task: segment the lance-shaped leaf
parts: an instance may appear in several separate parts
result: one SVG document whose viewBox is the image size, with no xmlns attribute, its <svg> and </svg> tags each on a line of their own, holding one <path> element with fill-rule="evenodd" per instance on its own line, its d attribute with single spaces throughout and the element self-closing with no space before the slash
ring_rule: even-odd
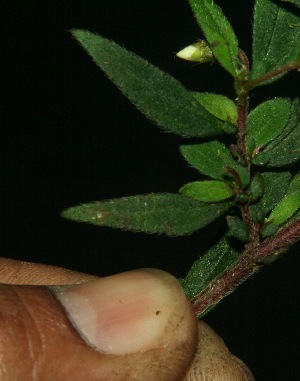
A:
<svg viewBox="0 0 300 381">
<path fill-rule="evenodd" d="M 228 202 L 213 204 L 203 203 L 193 199 L 176 194 L 156 194 L 142 195 L 127 197 L 100 202 L 94 202 L 69 208 L 62 213 L 63 217 L 80 222 L 84 222 L 96 225 L 122 229 L 132 231 L 139 231 L 147 233 L 155 233 L 159 234 L 164 233 L 170 236 L 176 236 L 187 235 L 205 226 L 213 221 L 223 214 L 232 205 Z"/>
<path fill-rule="evenodd" d="M 284 222 L 292 217 L 291 221 L 300 216 L 300 204 L 299 200 L 300 184 L 300 172 L 298 172 L 292 179 L 290 183 L 285 196 L 276 206 L 269 217 L 268 220 L 274 224 L 280 224 Z"/>
<path fill-rule="evenodd" d="M 267 213 L 271 211 L 280 201 L 284 197 L 287 192 L 291 179 L 291 174 L 288 172 L 266 172 L 261 175 L 263 179 L 264 187 L 264 192 L 262 197 L 260 201 L 255 204 L 250 206 L 250 212 L 253 219 L 258 222 L 262 222 L 264 219 Z"/>
<path fill-rule="evenodd" d="M 162 71 L 145 60 L 115 43 L 100 36 L 87 31 L 79 30 L 73 30 L 72 34 L 85 49 L 95 62 L 118 87 L 129 100 L 150 119 L 166 130 L 182 136 L 204 137 L 218 134 L 222 134 L 221 125 L 220 121 L 211 114 L 195 100 L 191 92 L 186 89 L 175 79 Z"/>
<path fill-rule="evenodd" d="M 232 27 L 220 8 L 220 7 L 215 4 L 213 0 L 188 0 L 192 9 L 196 19 L 200 26 L 207 40 L 214 55 L 219 62 L 234 78 L 239 73 L 238 54 L 238 41 Z"/>
<path fill-rule="evenodd" d="M 210 282 L 221 275 L 223 273 L 239 259 L 240 253 L 231 247 L 227 237 L 223 237 L 219 242 L 210 249 L 194 263 L 186 277 L 180 280 L 183 288 L 190 299 L 194 298 L 209 286 Z"/>
<path fill-rule="evenodd" d="M 237 121 L 237 107 L 234 101 L 223 95 L 212 93 L 197 93 L 193 93 L 194 96 L 204 108 L 205 108 L 212 114 L 223 121 L 227 121 L 235 125 Z"/>
<path fill-rule="evenodd" d="M 285 127 L 289 118 L 291 106 L 291 101 L 287 98 L 276 98 L 262 103 L 258 106 L 249 114 L 247 122 L 247 140 L 248 150 L 250 150 L 249 143 L 255 147 L 256 149 L 274 140 L 282 131 Z"/>
<path fill-rule="evenodd" d="M 233 196 L 234 192 L 232 188 L 225 183 L 221 181 L 214 180 L 212 181 L 199 181 L 193 182 L 186 184 L 180 189 L 179 193 L 188 197 L 190 197 L 200 201 L 207 202 L 215 202 L 224 200 L 229 198 Z"/>
<path fill-rule="evenodd" d="M 279 225 L 280 225 L 290 218 L 300 207 L 300 190 L 299 190 L 292 193 L 288 193 L 276 206 L 270 215 L 267 220 L 274 224 Z"/>
<path fill-rule="evenodd" d="M 283 6 L 280 6 L 278 2 L 271 0 L 256 0 L 254 14 L 253 41 L 253 64 L 250 79 L 255 79 L 263 76 L 280 67 L 295 61 L 299 60 L 300 44 L 299 12 L 296 8 L 292 9 L 296 12 Z"/>
<path fill-rule="evenodd" d="M 262 165 L 268 167 L 276 167 L 285 166 L 290 164 L 300 159 L 300 143 L 299 145 L 300 137 L 300 101 L 297 97 L 292 103 L 290 111 L 289 118 L 284 129 L 280 135 L 276 138 L 269 144 L 259 153 L 253 158 L 253 163 L 258 165 Z"/>
<path fill-rule="evenodd" d="M 241 167 L 236 163 L 232 156 L 230 152 L 224 144 L 218 141 L 212 141 L 207 143 L 187 145 L 181 145 L 180 148 L 181 153 L 188 163 L 202 173 L 215 179 L 220 180 L 224 180 L 224 176 L 225 172 L 224 168 L 229 167 L 235 169 L 240 168 L 236 171 L 238 172 Z"/>
</svg>

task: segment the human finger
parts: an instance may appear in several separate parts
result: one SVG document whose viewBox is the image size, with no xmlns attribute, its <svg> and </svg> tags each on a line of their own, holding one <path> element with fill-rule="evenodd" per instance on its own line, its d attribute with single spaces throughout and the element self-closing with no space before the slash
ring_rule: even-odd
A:
<svg viewBox="0 0 300 381">
<path fill-rule="evenodd" d="M 0 308 L 2 316 L 0 322 L 0 379 L 4 381 L 25 381 L 30 380 L 47 381 L 112 380 L 117 381 L 134 380 L 169 381 L 182 380 L 195 352 L 197 335 L 197 323 L 192 309 L 176 279 L 167 273 L 157 270 L 139 270 L 105 278 L 74 286 L 67 286 L 50 289 L 46 287 L 0 285 Z"/>
</svg>

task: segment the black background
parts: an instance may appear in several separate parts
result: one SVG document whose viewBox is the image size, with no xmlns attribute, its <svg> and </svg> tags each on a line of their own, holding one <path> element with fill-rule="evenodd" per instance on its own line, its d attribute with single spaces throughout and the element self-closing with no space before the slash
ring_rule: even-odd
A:
<svg viewBox="0 0 300 381">
<path fill-rule="evenodd" d="M 2 228 L 1 253 L 7 257 L 52 264 L 99 275 L 105 275 L 140 267 L 157 267 L 183 277 L 193 262 L 215 238 L 217 223 L 189 237 L 173 238 L 135 234 L 69 222 L 60 218 L 60 213 L 64 208 L 83 202 L 151 192 L 176 192 L 183 183 L 197 179 L 197 173 L 186 165 L 177 150 L 182 138 L 163 133 L 137 111 L 95 66 L 67 32 L 71 28 L 85 28 L 113 39 L 171 74 L 191 90 L 219 92 L 234 97 L 230 76 L 215 65 L 194 65 L 174 58 L 175 52 L 202 36 L 186 0 L 161 1 L 116 0 L 54 1 L 1 1 L 0 12 L 5 17 L 1 58 L 1 73 L 5 95 L 1 133 L 4 155 L 1 172 L 4 195 L 1 199 Z M 224 339 L 231 351 L 247 363 L 258 380 L 300 380 L 298 349 L 300 341 L 298 304 L 300 289 L 297 277 L 300 267 L 299 244 L 289 254 L 251 278 L 207 316 L 207 320 Z M 245 0 L 230 0 L 221 5 L 238 33 L 241 47 L 249 54 L 251 45 L 251 15 L 253 2 Z M 252 105 L 273 96 L 293 96 L 297 94 L 300 75 L 292 74 L 278 84 L 256 90 L 252 98 Z"/>
</svg>

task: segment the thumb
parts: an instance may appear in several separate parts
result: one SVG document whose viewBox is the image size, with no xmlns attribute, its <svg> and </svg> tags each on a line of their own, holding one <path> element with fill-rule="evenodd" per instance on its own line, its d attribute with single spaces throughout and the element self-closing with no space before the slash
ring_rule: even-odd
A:
<svg viewBox="0 0 300 381">
<path fill-rule="evenodd" d="M 193 357 L 195 351 L 197 338 L 197 323 L 191 307 L 176 279 L 163 271 L 155 270 L 139 270 L 91 281 L 82 285 L 51 287 L 0 285 L 0 379 L 7 381 L 22 380 L 55 381 L 109 380 L 120 381 L 126 380 L 161 381 L 181 380 Z"/>
</svg>

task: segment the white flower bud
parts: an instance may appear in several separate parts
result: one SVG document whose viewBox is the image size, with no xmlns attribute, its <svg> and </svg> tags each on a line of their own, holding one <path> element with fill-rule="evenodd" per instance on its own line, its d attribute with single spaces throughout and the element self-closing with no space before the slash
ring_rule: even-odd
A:
<svg viewBox="0 0 300 381">
<path fill-rule="evenodd" d="M 185 60 L 203 63 L 210 62 L 214 61 L 214 57 L 212 52 L 207 42 L 202 40 L 199 41 L 189 46 L 188 46 L 177 53 L 176 56 Z"/>
</svg>

